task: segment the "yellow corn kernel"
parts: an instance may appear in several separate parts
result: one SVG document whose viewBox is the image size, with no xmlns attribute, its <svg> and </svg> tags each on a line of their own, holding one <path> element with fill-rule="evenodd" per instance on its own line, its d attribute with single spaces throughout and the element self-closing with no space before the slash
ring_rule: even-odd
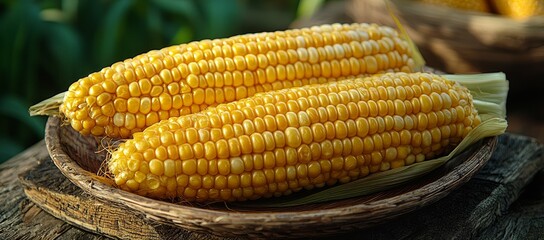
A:
<svg viewBox="0 0 544 240">
<path fill-rule="evenodd" d="M 231 38 L 193 42 L 151 51 L 112 65 L 81 79 L 70 87 L 62 104 L 59 109 L 81 133 L 104 133 L 110 137 L 126 138 L 160 120 L 198 112 L 208 107 L 252 96 L 260 92 L 334 81 L 341 79 L 400 69 L 414 71 L 414 62 L 411 57 L 412 53 L 408 45 L 395 30 L 385 26 L 353 23 L 316 26 L 308 29 L 296 29 L 280 32 L 239 35 Z M 141 119 L 146 119 L 143 126 L 132 123 L 132 116 L 126 113 L 133 114 Z M 100 125 L 103 131 L 94 129 L 96 125 Z M 80 112 L 93 113 L 83 116 Z M 98 119 L 107 126 L 98 124 Z M 129 119 L 121 123 L 121 118 Z"/>
<path fill-rule="evenodd" d="M 411 164 L 444 154 L 481 122 L 467 89 L 440 76 L 423 73 L 389 73 L 370 77 L 344 80 L 338 82 L 292 88 L 257 94 L 251 97 L 204 110 L 200 113 L 171 118 L 145 130 L 134 139 L 122 143 L 107 164 L 120 188 L 157 198 L 168 198 L 175 196 L 191 201 L 223 201 L 244 200 L 285 195 L 304 189 L 309 189 L 337 183 L 343 183 L 378 172 Z M 367 97 L 375 90 L 378 98 L 386 103 L 387 111 L 380 112 L 380 107 L 359 108 L 375 101 Z M 393 108 L 405 108 L 408 102 L 419 102 L 422 109 L 400 115 Z M 411 94 L 398 94 L 398 88 L 413 89 Z M 280 107 L 279 111 L 266 111 L 268 105 Z M 323 116 L 312 118 L 302 114 L 310 112 Z M 303 109 L 296 105 L 300 102 L 309 102 Z M 267 118 L 278 126 L 268 126 Z M 444 105 L 444 99 L 455 99 Z M 400 98 L 407 101 L 393 103 Z M 312 98 L 320 100 L 310 104 Z M 347 107 L 351 102 L 353 107 Z"/>
</svg>

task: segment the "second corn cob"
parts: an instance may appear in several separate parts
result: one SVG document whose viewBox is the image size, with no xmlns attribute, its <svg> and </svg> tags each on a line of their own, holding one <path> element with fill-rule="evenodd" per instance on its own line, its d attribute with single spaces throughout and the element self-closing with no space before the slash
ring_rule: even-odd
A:
<svg viewBox="0 0 544 240">
<path fill-rule="evenodd" d="M 517 19 L 522 19 L 538 15 L 544 15 L 544 0 L 491 0 L 492 3 L 497 13 Z"/>
<path fill-rule="evenodd" d="M 465 10 L 483 12 L 490 12 L 490 9 L 488 5 L 487 0 L 417 0 L 424 3 L 426 3 L 431 4 L 448 7 L 460 9 Z"/>
<path fill-rule="evenodd" d="M 154 198 L 179 198 L 185 201 L 223 201 L 242 200 L 285 195 L 295 191 L 350 181 L 375 173 L 429 159 L 448 151 L 481 122 L 469 91 L 460 85 L 437 75 L 418 73 L 390 73 L 361 79 L 345 80 L 339 82 L 273 91 L 208 109 L 200 113 L 188 115 L 163 121 L 135 134 L 133 139 L 121 144 L 108 162 L 108 168 L 120 188 Z"/>
<path fill-rule="evenodd" d="M 495 13 L 501 15 L 516 19 L 525 19 L 533 16 L 544 15 L 544 0 L 473 0 L 463 0 L 459 1 L 451 0 L 416 0 L 420 2 L 453 8 L 472 11 L 491 13 Z"/>
<path fill-rule="evenodd" d="M 79 80 L 71 85 L 63 100 L 60 110 L 66 117 L 73 128 L 83 134 L 126 138 L 161 120 L 197 112 L 211 106 L 244 98 L 260 92 L 310 84 L 327 82 L 345 78 L 390 71 L 414 72 L 415 64 L 412 58 L 412 51 L 393 28 L 366 24 L 335 24 L 276 32 L 242 35 L 225 39 L 207 40 L 178 45 L 147 53 L 114 64 Z"/>
</svg>

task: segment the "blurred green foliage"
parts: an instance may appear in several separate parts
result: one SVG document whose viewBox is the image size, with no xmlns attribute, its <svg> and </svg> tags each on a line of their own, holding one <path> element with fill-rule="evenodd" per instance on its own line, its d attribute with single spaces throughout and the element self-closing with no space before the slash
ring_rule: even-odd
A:
<svg viewBox="0 0 544 240">
<path fill-rule="evenodd" d="M 0 163 L 43 138 L 46 117 L 29 117 L 28 112 L 29 106 L 67 89 L 70 84 L 80 78 L 116 62 L 150 50 L 157 49 L 170 45 L 208 38 L 221 38 L 243 33 L 280 30 L 286 29 L 298 14 L 308 15 L 315 5 L 304 0 L 265 0 L 259 1 L 241 0 L 36 0 L 0 0 L 0 77 Z"/>
</svg>

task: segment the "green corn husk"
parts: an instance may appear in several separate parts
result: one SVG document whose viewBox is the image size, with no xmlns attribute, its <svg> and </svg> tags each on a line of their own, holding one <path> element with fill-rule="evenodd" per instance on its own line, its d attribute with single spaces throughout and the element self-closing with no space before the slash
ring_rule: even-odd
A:
<svg viewBox="0 0 544 240">
<path fill-rule="evenodd" d="M 238 203 L 236 204 L 245 207 L 288 207 L 307 204 L 324 202 L 362 196 L 386 190 L 406 183 L 421 177 L 442 166 L 447 162 L 467 149 L 474 144 L 487 137 L 497 136 L 504 133 L 507 127 L 506 114 L 506 102 L 508 90 L 508 82 L 504 73 L 490 73 L 486 74 L 454 75 L 442 75 L 451 80 L 456 81 L 467 87 L 470 91 L 473 97 L 475 106 L 478 110 L 482 123 L 472 130 L 460 143 L 454 150 L 445 156 L 382 172 L 372 174 L 366 177 L 347 183 L 327 188 L 317 192 L 312 192 L 309 194 L 297 195 L 298 197 L 275 198 L 262 201 Z"/>
</svg>

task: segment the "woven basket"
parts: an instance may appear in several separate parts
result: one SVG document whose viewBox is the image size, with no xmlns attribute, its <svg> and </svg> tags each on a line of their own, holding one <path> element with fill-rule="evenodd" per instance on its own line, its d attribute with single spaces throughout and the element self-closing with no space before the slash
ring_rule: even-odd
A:
<svg viewBox="0 0 544 240">
<path fill-rule="evenodd" d="M 522 76 L 533 77 L 544 74 L 544 17 L 534 17 L 525 21 L 517 21 L 509 18 L 491 14 L 461 10 L 421 3 L 414 0 L 390 0 L 393 12 L 399 16 L 409 35 L 418 46 L 429 66 L 452 73 L 493 72 L 501 71 L 513 76 Z M 384 0 L 351 0 L 347 11 L 356 22 L 373 22 L 395 26 Z"/>
<path fill-rule="evenodd" d="M 440 199 L 470 179 L 489 159 L 496 145 L 497 137 L 487 138 L 447 164 L 422 179 L 405 186 L 367 196 L 331 202 L 284 208 L 251 208 L 227 204 L 210 204 L 205 206 L 194 204 L 176 204 L 147 198 L 114 188 L 109 180 L 96 175 L 106 157 L 106 151 L 100 151 L 101 146 L 110 141 L 98 140 L 93 137 L 84 137 L 68 126 L 62 126 L 60 118 L 52 117 L 47 122 L 45 139 L 48 150 L 54 163 L 69 180 L 89 194 L 107 204 L 114 204 L 132 212 L 142 213 L 151 221 L 177 228 L 221 236 L 243 236 L 252 238 L 287 237 L 303 237 L 322 236 L 371 227 L 427 205 Z"/>
</svg>

